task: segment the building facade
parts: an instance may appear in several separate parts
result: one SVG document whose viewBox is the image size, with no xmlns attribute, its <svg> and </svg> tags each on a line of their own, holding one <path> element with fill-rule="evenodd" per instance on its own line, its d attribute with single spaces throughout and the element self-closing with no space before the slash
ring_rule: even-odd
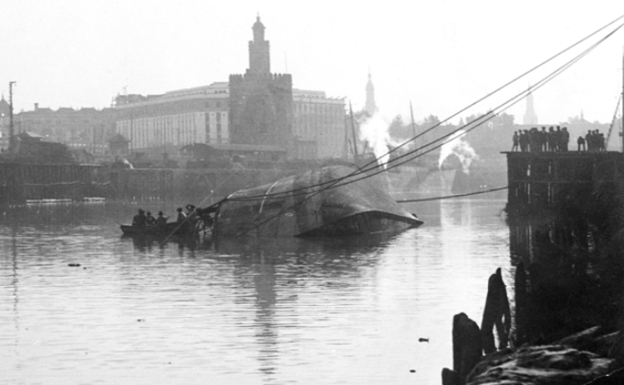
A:
<svg viewBox="0 0 624 385">
<path fill-rule="evenodd" d="M 5 152 L 8 148 L 8 141 L 10 128 L 10 104 L 4 99 L 4 95 L 0 100 L 0 151 Z"/>
<path fill-rule="evenodd" d="M 168 92 L 162 95 L 149 96 L 133 95 L 121 95 L 116 98 L 115 109 L 117 113 L 116 132 L 129 140 L 130 150 L 157 148 L 177 148 L 193 143 L 224 144 L 230 142 L 228 115 L 228 97 L 229 89 L 227 83 L 214 83 L 210 85 Z"/>
<path fill-rule="evenodd" d="M 244 74 L 231 75 L 228 82 L 216 82 L 209 85 L 167 92 L 160 95 L 125 94 L 116 96 L 112 108 L 103 109 L 85 108 L 80 109 L 64 108 L 53 110 L 35 105 L 34 110 L 15 114 L 15 133 L 27 131 L 40 135 L 46 140 L 63 143 L 73 148 L 83 148 L 98 154 L 110 153 L 108 141 L 117 134 L 128 140 L 128 152 L 166 152 L 173 154 L 188 144 L 276 146 L 286 149 L 288 158 L 308 159 L 339 158 L 344 157 L 345 141 L 345 105 L 343 99 L 327 97 L 323 91 L 294 90 L 291 74 L 271 74 L 269 41 L 265 39 L 265 28 L 258 17 L 252 28 L 253 40 L 249 42 L 249 67 Z"/>
<path fill-rule="evenodd" d="M 308 159 L 341 158 L 345 157 L 346 118 L 344 98 L 328 98 L 323 91 L 309 91 L 293 89 L 294 109 L 293 134 L 298 144 L 299 158 Z"/>
<path fill-rule="evenodd" d="M 73 149 L 84 149 L 92 153 L 101 154 L 106 153 L 108 146 L 107 140 L 114 134 L 115 126 L 115 111 L 111 108 L 98 109 L 94 108 L 85 108 L 77 109 L 62 107 L 55 110 L 48 108 L 41 108 L 36 102 L 32 111 L 23 111 L 14 115 L 14 130 L 16 134 L 23 132 L 33 133 L 42 137 L 45 141 L 62 143 Z"/>
</svg>

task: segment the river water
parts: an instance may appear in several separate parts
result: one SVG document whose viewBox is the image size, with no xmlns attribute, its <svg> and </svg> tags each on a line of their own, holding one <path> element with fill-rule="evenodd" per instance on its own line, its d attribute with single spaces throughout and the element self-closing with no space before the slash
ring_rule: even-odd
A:
<svg viewBox="0 0 624 385">
<path fill-rule="evenodd" d="M 442 367 L 452 367 L 451 318 L 462 311 L 480 324 L 490 274 L 501 266 L 510 297 L 513 278 L 509 247 L 509 228 L 501 214 L 505 199 L 462 199 L 414 204 L 408 208 L 427 223 L 390 238 L 352 238 L 332 240 L 270 240 L 262 243 L 240 240 L 226 242 L 142 241 L 120 237 L 119 223 L 127 222 L 139 206 L 112 203 L 7 209 L 0 218 L 0 382 L 12 384 L 440 384 Z M 153 212 L 164 209 L 171 214 L 175 206 L 161 208 L 162 202 L 142 205 Z"/>
</svg>

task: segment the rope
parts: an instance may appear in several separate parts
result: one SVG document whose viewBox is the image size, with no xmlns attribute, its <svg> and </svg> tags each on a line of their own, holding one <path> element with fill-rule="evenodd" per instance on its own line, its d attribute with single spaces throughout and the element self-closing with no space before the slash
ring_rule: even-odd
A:
<svg viewBox="0 0 624 385">
<path fill-rule="evenodd" d="M 359 180 L 368 178 L 381 173 L 417 158 L 442 146 L 444 142 L 438 144 L 419 154 L 417 152 L 433 144 L 451 136 L 466 128 L 465 133 L 472 131 L 499 114 L 499 113 L 508 109 L 522 100 L 526 95 L 533 90 L 529 90 L 521 92 L 476 119 L 453 131 L 421 147 L 411 151 L 394 159 L 395 162 L 400 160 L 400 162 L 379 171 L 366 175 L 365 172 L 377 167 L 367 169 L 372 163 L 376 163 L 376 160 L 360 168 L 347 176 L 331 181 L 303 188 L 301 193 L 294 194 L 295 190 L 271 194 L 264 194 L 261 196 L 255 196 L 243 198 L 230 198 L 230 200 L 245 201 L 264 199 L 270 197 L 302 195 L 306 197 L 300 202 L 280 211 L 279 213 L 259 223 L 247 230 L 237 236 L 243 235 L 252 231 L 274 219 L 288 210 L 329 189 L 338 187 L 357 182 Z M 541 79 L 533 89 L 538 89 L 548 83 L 554 78 L 569 68 L 618 31 L 624 26 L 623 23 L 585 50 Z M 309 196 L 308 194 L 310 187 L 319 187 L 324 186 Z M 428 131 L 440 125 L 442 122 L 428 129 Z M 346 179 L 352 177 L 357 178 L 342 182 Z M 617 20 L 624 18 L 624 16 L 620 16 Z M 417 138 L 415 137 L 410 140 L 411 142 Z M 406 161 L 400 159 L 407 157 Z M 400 146 L 391 151 L 397 150 Z M 362 173 L 363 177 L 358 178 Z"/>
<path fill-rule="evenodd" d="M 428 201 L 436 200 L 451 199 L 453 198 L 469 196 L 483 194 L 508 189 L 508 185 L 503 187 L 500 187 L 487 190 L 467 193 L 463 194 L 459 194 L 446 196 L 427 198 L 419 199 L 415 199 L 397 200 L 396 203 L 408 203 Z"/>
<path fill-rule="evenodd" d="M 469 132 L 521 101 L 529 93 L 540 88 L 579 60 L 620 29 L 624 24 L 620 24 L 619 26 L 581 53 L 545 77 L 535 86 L 528 90 L 519 93 L 496 108 L 484 114 L 449 133 L 423 146 L 410 151 L 387 162 L 387 169 L 382 172 L 413 160 L 438 148 L 445 143 L 441 143 L 419 154 L 418 152 L 429 146 L 453 136 L 468 127 L 465 132 Z M 544 61 L 459 111 L 389 151 L 384 156 L 396 151 L 443 124 L 480 102 L 486 99 L 515 82 L 548 63 L 622 19 L 623 14 L 611 22 Z M 269 196 L 307 195 L 307 188 L 324 186 L 337 187 L 342 185 L 332 181 L 299 189 L 266 195 L 253 196 L 242 198 L 235 198 L 231 200 L 262 200 Z M 376 158 L 357 170 L 341 179 L 345 179 L 361 175 L 378 167 Z M 381 172 L 375 172 L 371 175 L 364 176 L 363 179 Z M 354 179 L 350 183 L 355 182 L 359 179 Z"/>
</svg>

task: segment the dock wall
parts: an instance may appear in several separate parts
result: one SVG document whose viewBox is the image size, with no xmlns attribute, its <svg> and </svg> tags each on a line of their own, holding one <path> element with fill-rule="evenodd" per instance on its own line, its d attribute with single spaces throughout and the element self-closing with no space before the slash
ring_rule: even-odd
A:
<svg viewBox="0 0 624 385">
<path fill-rule="evenodd" d="M 527 214 L 536 213 L 541 215 L 554 210 L 562 203 L 574 199 L 582 203 L 584 199 L 591 199 L 589 194 L 601 185 L 620 183 L 624 174 L 624 154 L 617 152 L 570 152 L 558 153 L 548 152 L 540 153 L 518 152 L 507 152 L 508 172 L 508 211 L 513 214 Z"/>
<path fill-rule="evenodd" d="M 81 200 L 86 197 L 101 197 L 105 195 L 108 183 L 108 177 L 107 172 L 108 168 L 96 165 L 56 164 L 36 164 L 0 163 L 0 205 L 15 205 L 24 204 L 30 200 L 61 199 Z"/>
</svg>

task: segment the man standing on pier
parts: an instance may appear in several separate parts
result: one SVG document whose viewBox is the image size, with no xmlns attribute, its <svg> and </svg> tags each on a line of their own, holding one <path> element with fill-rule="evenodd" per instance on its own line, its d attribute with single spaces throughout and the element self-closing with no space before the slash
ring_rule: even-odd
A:
<svg viewBox="0 0 624 385">
<path fill-rule="evenodd" d="M 561 141 L 561 150 L 565 152 L 569 151 L 568 150 L 568 147 L 570 136 L 569 132 L 567 131 L 567 127 L 563 127 L 561 132 L 561 136 L 562 140 Z"/>
<path fill-rule="evenodd" d="M 518 131 L 515 131 L 513 137 L 513 145 L 511 151 L 518 151 L 519 143 L 519 136 Z"/>
</svg>

